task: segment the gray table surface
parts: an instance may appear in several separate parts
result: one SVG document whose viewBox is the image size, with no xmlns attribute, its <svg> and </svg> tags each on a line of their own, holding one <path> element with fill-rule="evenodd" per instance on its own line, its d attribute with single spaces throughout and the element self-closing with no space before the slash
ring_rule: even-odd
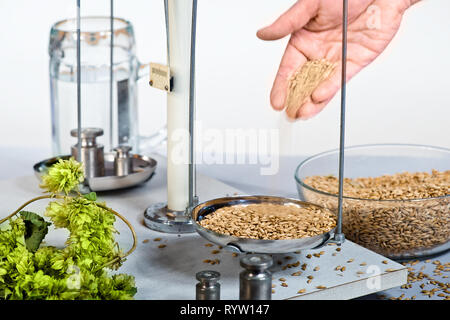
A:
<svg viewBox="0 0 450 320">
<path fill-rule="evenodd" d="M 293 175 L 294 170 L 298 164 L 304 157 L 293 158 L 289 157 L 282 157 L 280 160 L 280 169 L 277 175 L 271 176 L 263 176 L 259 175 L 260 165 L 198 165 L 198 172 L 217 179 L 247 194 L 266 194 L 290 197 L 297 197 Z M 28 176 L 32 174 L 32 165 L 37 162 L 49 157 L 49 150 L 30 148 L 20 148 L 0 147 L 0 181 L 23 176 Z M 363 299 L 397 298 L 395 297 L 409 298 L 414 297 L 418 300 L 420 299 L 427 300 L 444 299 L 438 296 L 440 290 L 430 297 L 421 293 L 422 290 L 430 290 L 435 287 L 429 278 L 424 278 L 423 280 L 411 283 L 412 288 L 406 289 L 397 287 L 360 298 Z M 407 264 L 411 271 L 417 274 L 420 272 L 439 282 L 449 285 L 448 276 L 448 269 L 440 275 L 435 275 L 433 272 L 436 266 L 432 262 L 438 260 L 443 264 L 450 262 L 450 251 L 436 256 L 422 259 L 413 265 Z M 149 241 L 146 245 L 153 246 L 156 244 L 149 236 Z M 232 259 L 232 255 L 224 255 L 223 259 Z M 165 241 L 171 241 L 168 236 Z M 198 245 L 205 245 L 201 241 Z M 167 259 L 167 256 L 163 256 L 162 259 Z M 176 237 L 172 240 L 177 241 Z"/>
</svg>

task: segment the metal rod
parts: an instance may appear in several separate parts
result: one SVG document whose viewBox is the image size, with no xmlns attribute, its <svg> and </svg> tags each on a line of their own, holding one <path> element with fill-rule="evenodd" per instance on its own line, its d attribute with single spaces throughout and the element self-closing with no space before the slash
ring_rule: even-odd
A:
<svg viewBox="0 0 450 320">
<path fill-rule="evenodd" d="M 347 49 L 347 35 L 348 13 L 348 0 L 343 0 L 343 19 L 342 52 L 342 67 L 341 90 L 341 98 L 340 133 L 339 165 L 339 183 L 338 206 L 338 219 L 337 232 L 338 238 L 343 239 L 342 228 L 343 187 L 344 171 L 344 160 L 345 138 L 345 117 L 346 95 L 346 71 Z"/>
<path fill-rule="evenodd" d="M 190 144 L 189 167 L 189 208 L 193 207 L 196 204 L 194 202 L 196 198 L 196 176 L 195 159 L 194 136 L 195 108 L 195 48 L 196 32 L 197 4 L 197 0 L 193 0 L 192 13 L 191 38 L 190 66 L 190 77 L 189 100 L 189 124 Z"/>
<path fill-rule="evenodd" d="M 81 162 L 81 40 L 80 23 L 81 25 L 80 18 L 80 0 L 77 0 L 77 46 L 76 50 L 77 58 L 77 134 L 78 142 L 77 140 L 78 154 L 78 158 L 77 160 Z"/>
<path fill-rule="evenodd" d="M 168 0 L 164 0 L 165 18 L 166 35 L 167 51 L 167 64 L 170 68 L 170 49 L 169 40 L 170 36 L 169 29 L 169 21 L 168 4 Z"/>
<path fill-rule="evenodd" d="M 114 62 L 113 58 L 114 44 L 114 10 L 113 0 L 110 0 L 110 55 L 110 102 L 110 114 L 109 137 L 109 146 L 112 151 L 113 148 L 113 74 L 113 66 Z"/>
</svg>

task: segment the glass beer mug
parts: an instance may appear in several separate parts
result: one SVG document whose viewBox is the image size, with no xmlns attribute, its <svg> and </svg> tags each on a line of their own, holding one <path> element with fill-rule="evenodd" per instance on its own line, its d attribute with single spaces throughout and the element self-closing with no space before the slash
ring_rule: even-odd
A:
<svg viewBox="0 0 450 320">
<path fill-rule="evenodd" d="M 81 121 L 82 127 L 94 127 L 103 129 L 104 135 L 98 138 L 98 142 L 104 145 L 104 150 L 108 152 L 119 145 L 127 145 L 132 147 L 134 152 L 138 153 L 140 142 L 145 139 L 153 139 L 156 137 L 140 137 L 138 125 L 137 90 L 137 80 L 148 73 L 147 65 L 139 63 L 135 53 L 135 39 L 132 25 L 128 21 L 118 18 L 114 18 L 112 109 L 110 103 L 110 17 L 82 17 L 80 23 L 81 94 Z M 51 112 L 52 122 L 52 147 L 54 155 L 70 154 L 71 146 L 76 144 L 76 139 L 70 136 L 70 130 L 77 128 L 77 44 L 76 19 L 68 19 L 55 23 L 51 28 L 49 45 L 50 65 Z"/>
</svg>

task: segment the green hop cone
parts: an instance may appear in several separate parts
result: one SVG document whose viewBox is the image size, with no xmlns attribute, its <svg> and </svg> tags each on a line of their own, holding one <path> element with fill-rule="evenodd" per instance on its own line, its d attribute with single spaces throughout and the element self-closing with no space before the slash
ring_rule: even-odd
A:
<svg viewBox="0 0 450 320">
<path fill-rule="evenodd" d="M 63 160 L 61 159 L 49 169 L 47 174 L 42 177 L 43 183 L 39 186 L 44 189 L 48 192 L 54 194 L 63 192 L 67 195 L 71 191 L 77 188 L 79 183 L 83 182 L 84 178 L 83 170 L 81 163 L 78 162 L 71 158 L 68 160 Z"/>
</svg>

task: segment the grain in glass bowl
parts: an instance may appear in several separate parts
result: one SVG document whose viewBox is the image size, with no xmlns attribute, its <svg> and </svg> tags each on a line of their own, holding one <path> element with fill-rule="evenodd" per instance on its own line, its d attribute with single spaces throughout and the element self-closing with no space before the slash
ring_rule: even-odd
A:
<svg viewBox="0 0 450 320">
<path fill-rule="evenodd" d="M 400 259 L 430 255 L 449 249 L 450 229 L 450 169 L 450 150 L 426 146 L 406 145 L 369 145 L 347 148 L 345 154 L 345 176 L 344 187 L 343 216 L 343 230 L 347 238 L 371 250 L 394 259 Z M 337 177 L 338 151 L 330 151 L 307 159 L 297 169 L 295 176 L 300 199 L 337 211 Z"/>
</svg>

